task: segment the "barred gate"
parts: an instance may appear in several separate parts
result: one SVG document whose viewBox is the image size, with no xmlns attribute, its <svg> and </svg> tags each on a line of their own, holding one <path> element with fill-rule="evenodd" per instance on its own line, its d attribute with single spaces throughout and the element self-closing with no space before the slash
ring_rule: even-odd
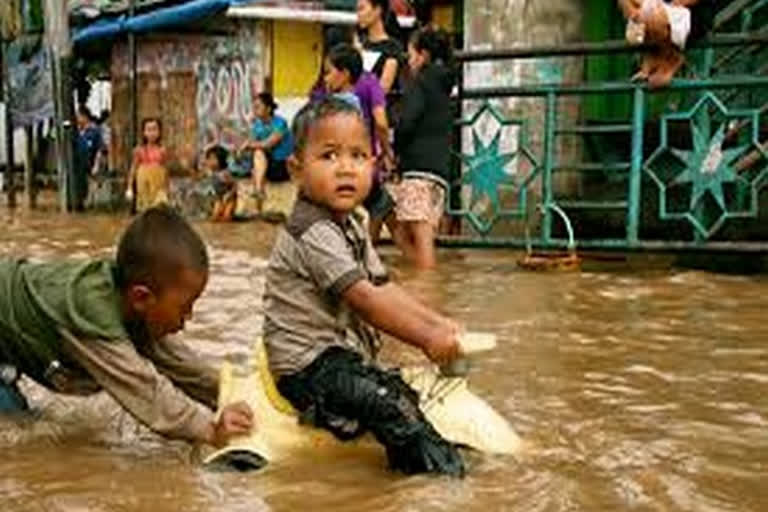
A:
<svg viewBox="0 0 768 512">
<path fill-rule="evenodd" d="M 718 15 L 714 34 L 687 51 L 688 66 L 665 90 L 650 90 L 644 82 L 585 80 L 578 83 L 538 82 L 497 87 L 460 87 L 455 143 L 456 169 L 448 214 L 461 221 L 461 234 L 441 237 L 445 245 L 561 248 L 571 246 L 625 250 L 721 250 L 768 251 L 768 196 L 763 195 L 768 181 L 768 25 L 768 0 L 747 1 L 735 0 Z M 643 52 L 644 48 L 628 47 L 622 40 L 544 48 L 460 52 L 459 57 L 465 77 L 474 63 L 569 58 L 616 59 Z M 590 102 L 619 104 L 608 119 L 585 119 L 584 111 Z M 570 176 L 570 186 L 557 183 L 562 174 Z"/>
</svg>

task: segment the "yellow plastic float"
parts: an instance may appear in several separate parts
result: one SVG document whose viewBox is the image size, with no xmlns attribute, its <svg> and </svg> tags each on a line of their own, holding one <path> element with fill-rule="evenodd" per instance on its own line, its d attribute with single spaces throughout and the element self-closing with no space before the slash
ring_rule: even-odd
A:
<svg viewBox="0 0 768 512">
<path fill-rule="evenodd" d="M 327 431 L 299 423 L 297 411 L 279 393 L 269 370 L 263 342 L 260 338 L 255 345 L 252 356 L 246 368 L 237 371 L 229 362 L 222 367 L 220 381 L 219 408 L 240 401 L 246 402 L 255 413 L 256 427 L 250 435 L 233 438 L 227 446 L 209 455 L 204 463 L 214 468 L 218 465 L 237 465 L 237 460 L 247 459 L 242 469 L 258 469 L 269 463 L 310 456 L 318 457 L 324 454 L 335 457 L 370 452 L 383 455 L 384 449 L 369 434 L 351 442 L 341 442 Z M 515 454 L 521 449 L 521 440 L 506 419 L 470 390 L 465 376 L 446 377 L 433 365 L 402 368 L 403 379 L 420 395 L 420 407 L 439 433 L 451 442 L 490 454 Z M 462 338 L 462 351 L 466 355 L 495 347 L 495 336 L 471 332 Z"/>
</svg>

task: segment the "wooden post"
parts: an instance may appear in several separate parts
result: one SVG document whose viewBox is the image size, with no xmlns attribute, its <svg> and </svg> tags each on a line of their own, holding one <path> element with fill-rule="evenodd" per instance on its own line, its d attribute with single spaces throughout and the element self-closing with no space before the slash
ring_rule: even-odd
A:
<svg viewBox="0 0 768 512">
<path fill-rule="evenodd" d="M 56 141 L 57 168 L 59 180 L 60 209 L 66 212 L 72 204 L 70 191 L 73 174 L 73 131 L 74 109 L 71 72 L 72 51 L 69 33 L 68 13 L 65 2 L 58 0 L 45 0 L 45 30 L 47 43 L 50 50 L 49 54 L 52 60 L 54 98 L 56 107 L 54 130 Z"/>
<path fill-rule="evenodd" d="M 7 203 L 9 208 L 16 208 L 16 203 L 14 173 L 15 156 L 14 151 L 14 133 L 13 122 L 11 112 L 11 93 L 9 72 L 10 68 L 9 64 L 8 51 L 9 43 L 6 41 L 2 41 L 0 54 L 2 57 L 2 63 L 3 87 L 5 107 L 5 131 L 6 153 L 7 164 L 4 178 L 8 198 Z"/>
<path fill-rule="evenodd" d="M 27 206 L 31 209 L 36 207 L 35 173 L 35 163 L 34 140 L 34 125 L 30 125 L 25 128 L 26 138 L 26 154 L 25 177 L 25 189 Z"/>
</svg>

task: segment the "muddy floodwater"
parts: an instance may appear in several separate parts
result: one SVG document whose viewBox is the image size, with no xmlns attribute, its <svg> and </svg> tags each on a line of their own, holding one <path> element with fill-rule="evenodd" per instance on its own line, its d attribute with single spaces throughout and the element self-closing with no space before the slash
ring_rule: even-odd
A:
<svg viewBox="0 0 768 512">
<path fill-rule="evenodd" d="M 588 265 L 582 273 L 540 274 L 516 270 L 514 252 L 443 251 L 438 273 L 419 277 L 404 270 L 392 249 L 382 251 L 395 276 L 410 290 L 473 328 L 498 333 L 500 348 L 475 360 L 469 384 L 509 419 L 529 445 L 521 459 L 467 454 L 469 475 L 462 480 L 423 477 L 405 478 L 386 472 L 383 460 L 305 460 L 270 466 L 259 474 L 210 473 L 200 468 L 188 444 L 164 441 L 138 426 L 103 393 L 84 400 L 53 395 L 29 382 L 22 383 L 39 416 L 35 421 L 0 421 L 0 511 L 154 511 L 451 511 L 727 511 L 768 511 L 768 278 L 759 276 L 727 276 L 655 265 Z M 200 225 L 212 253 L 212 276 L 185 337 L 215 364 L 226 357 L 243 356 L 260 330 L 264 268 L 275 229 L 260 224 Z M 108 256 L 126 218 L 92 215 L 76 217 L 37 213 L 13 216 L 0 209 L 0 256 L 25 256 L 33 259 Z M 389 346 L 388 357 L 415 360 L 418 355 Z"/>
</svg>

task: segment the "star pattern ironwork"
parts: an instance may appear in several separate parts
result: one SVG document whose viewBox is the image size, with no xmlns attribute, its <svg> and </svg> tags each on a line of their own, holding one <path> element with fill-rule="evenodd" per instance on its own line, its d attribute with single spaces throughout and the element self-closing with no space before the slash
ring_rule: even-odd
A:
<svg viewBox="0 0 768 512">
<path fill-rule="evenodd" d="M 728 109 L 713 92 L 705 92 L 690 110 L 662 115 L 660 123 L 660 144 L 644 164 L 644 172 L 656 184 L 659 194 L 659 218 L 663 220 L 684 220 L 690 223 L 697 233 L 707 240 L 730 218 L 756 218 L 758 211 L 758 192 L 768 175 L 768 165 L 756 170 L 754 177 L 748 179 L 736 169 L 736 161 L 751 150 L 760 154 L 764 160 L 768 160 L 768 155 L 759 142 L 759 111 L 754 109 Z M 670 147 L 668 141 L 668 126 L 671 121 L 688 121 L 691 128 L 692 150 Z M 690 197 L 687 211 L 671 210 L 668 202 L 669 188 L 679 185 L 690 185 Z M 724 185 L 739 184 L 747 193 L 748 205 L 740 210 L 729 204 Z M 746 144 L 723 149 L 729 127 L 736 119 L 741 123 Z M 702 207 L 704 198 L 709 195 L 720 210 L 719 216 L 712 217 L 707 215 Z M 670 177 L 664 170 L 669 168 L 666 163 L 670 155 L 684 166 Z M 720 124 L 712 137 L 702 127 L 701 122 Z"/>
<path fill-rule="evenodd" d="M 689 183 L 693 186 L 690 198 L 690 209 L 693 210 L 708 191 L 722 210 L 727 210 L 723 189 L 723 184 L 736 182 L 741 179 L 735 171 L 732 166 L 736 159 L 750 146 L 746 145 L 723 150 L 722 145 L 725 138 L 725 124 L 722 124 L 711 140 L 707 140 L 701 130 L 696 126 L 692 126 L 693 144 L 693 151 L 687 151 L 671 148 L 671 152 L 686 164 L 686 168 L 674 179 L 674 183 L 681 184 Z"/>
<path fill-rule="evenodd" d="M 458 183 L 469 187 L 471 191 L 469 205 L 451 214 L 465 217 L 479 234 L 487 235 L 499 219 L 523 218 L 527 213 L 527 197 L 528 189 L 541 171 L 541 166 L 528 145 L 528 128 L 525 120 L 506 117 L 496 105 L 486 100 L 471 116 L 457 122 L 457 126 L 471 128 L 473 150 L 472 154 L 455 153 L 466 169 Z M 499 124 L 489 144 L 485 144 L 474 127 L 485 116 L 489 116 Z M 508 153 L 501 152 L 501 138 L 506 128 L 516 128 L 516 150 Z M 516 158 L 524 158 L 530 165 L 530 171 L 524 176 L 513 175 L 505 169 Z M 500 191 L 506 188 L 517 190 L 517 206 L 508 210 L 503 207 Z M 492 206 L 482 213 L 478 213 L 476 208 L 485 198 Z"/>
<path fill-rule="evenodd" d="M 484 196 L 491 202 L 494 211 L 498 211 L 500 203 L 499 194 L 499 185 L 510 181 L 513 177 L 506 172 L 506 165 L 517 156 L 517 152 L 501 153 L 500 148 L 501 128 L 497 131 L 489 144 L 485 145 L 473 128 L 472 134 L 474 153 L 470 155 L 462 154 L 460 157 L 468 169 L 462 177 L 462 183 L 470 185 L 472 190 L 470 203 L 475 204 Z"/>
</svg>

